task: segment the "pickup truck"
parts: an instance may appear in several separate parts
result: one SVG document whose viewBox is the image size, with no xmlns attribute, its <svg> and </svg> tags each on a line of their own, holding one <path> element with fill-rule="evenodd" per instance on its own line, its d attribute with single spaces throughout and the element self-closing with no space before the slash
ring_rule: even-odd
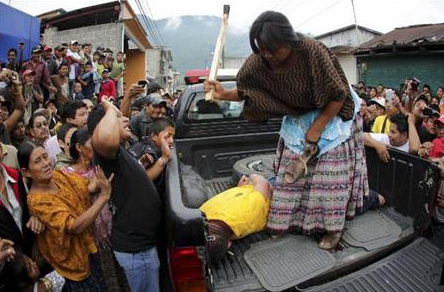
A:
<svg viewBox="0 0 444 292">
<path fill-rule="evenodd" d="M 261 275 L 246 262 L 246 253 L 264 243 L 268 244 L 274 240 L 264 231 L 236 241 L 222 262 L 215 266 L 209 263 L 205 247 L 206 229 L 205 217 L 198 209 L 209 198 L 235 185 L 241 174 L 259 173 L 266 176 L 272 176 L 272 163 L 282 119 L 272 119 L 262 123 L 251 123 L 241 117 L 243 102 L 227 102 L 205 103 L 202 83 L 188 87 L 183 93 L 175 109 L 176 136 L 170 162 L 166 171 L 165 216 L 167 239 L 169 274 L 174 291 L 180 292 L 193 291 L 266 291 L 269 286 L 265 285 L 262 275 L 276 272 L 273 265 L 263 267 Z M 328 253 L 332 261 L 329 266 L 294 285 L 287 285 L 281 290 L 290 291 L 444 291 L 443 270 L 444 254 L 441 250 L 443 241 L 436 238 L 437 234 L 430 232 L 435 208 L 434 204 L 439 185 L 439 170 L 436 165 L 426 160 L 390 149 L 391 158 L 388 164 L 382 163 L 372 149 L 366 149 L 366 155 L 370 189 L 384 195 L 387 202 L 383 208 L 364 214 L 366 220 L 358 220 L 359 215 L 347 225 L 351 230 L 356 222 L 359 230 L 368 230 L 364 237 L 378 236 L 385 227 L 377 225 L 376 217 L 389 218 L 398 230 L 396 235 L 388 234 L 391 240 L 385 242 L 376 238 L 377 245 L 370 249 L 341 240 L 339 249 Z M 291 260 L 290 254 L 282 268 L 290 273 L 302 268 L 299 260 Z M 225 88 L 235 87 L 235 82 L 222 82 Z M 301 246 L 301 256 L 305 252 Z M 287 276 L 287 272 L 278 272 Z M 272 291 L 281 291 L 275 287 Z"/>
</svg>

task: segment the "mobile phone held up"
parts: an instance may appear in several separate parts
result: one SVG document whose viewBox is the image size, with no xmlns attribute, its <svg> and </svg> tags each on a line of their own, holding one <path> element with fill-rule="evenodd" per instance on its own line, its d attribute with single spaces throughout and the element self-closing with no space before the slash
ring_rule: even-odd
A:
<svg viewBox="0 0 444 292">
<path fill-rule="evenodd" d="M 386 101 L 392 103 L 394 98 L 394 91 L 391 89 L 387 89 L 385 92 L 385 97 Z"/>
<path fill-rule="evenodd" d="M 141 86 L 143 88 L 145 88 L 148 82 L 145 80 L 139 80 L 137 84 Z"/>
</svg>

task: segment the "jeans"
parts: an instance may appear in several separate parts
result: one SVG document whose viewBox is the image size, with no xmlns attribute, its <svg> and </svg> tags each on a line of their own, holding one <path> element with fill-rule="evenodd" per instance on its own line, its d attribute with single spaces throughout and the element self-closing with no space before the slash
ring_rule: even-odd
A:
<svg viewBox="0 0 444 292">
<path fill-rule="evenodd" d="M 114 251 L 115 256 L 119 264 L 124 270 L 127 279 L 132 292 L 159 292 L 159 268 L 160 264 L 156 246 L 145 251 L 137 253 L 126 253 Z"/>
</svg>

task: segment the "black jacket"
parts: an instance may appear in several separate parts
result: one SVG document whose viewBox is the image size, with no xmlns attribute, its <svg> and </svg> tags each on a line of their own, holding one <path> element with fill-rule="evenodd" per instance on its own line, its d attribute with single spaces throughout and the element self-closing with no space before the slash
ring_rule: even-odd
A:
<svg viewBox="0 0 444 292">
<path fill-rule="evenodd" d="M 16 224 L 12 216 L 3 204 L 0 201 L 0 237 L 3 238 L 8 239 L 14 242 L 14 246 L 26 254 L 31 255 L 32 246 L 34 237 L 32 232 L 26 227 L 26 224 L 29 220 L 30 216 L 27 204 L 27 195 L 22 176 L 18 170 L 2 164 L 9 176 L 13 178 L 17 183 L 13 184 L 12 187 L 22 209 L 22 233 Z"/>
</svg>

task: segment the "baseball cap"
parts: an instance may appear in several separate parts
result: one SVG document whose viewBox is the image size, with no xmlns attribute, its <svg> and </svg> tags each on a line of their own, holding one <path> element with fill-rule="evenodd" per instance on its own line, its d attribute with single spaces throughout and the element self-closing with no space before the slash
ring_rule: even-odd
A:
<svg viewBox="0 0 444 292">
<path fill-rule="evenodd" d="M 57 51 L 61 51 L 65 49 L 66 48 L 61 45 L 57 45 L 54 50 Z"/>
<path fill-rule="evenodd" d="M 48 46 L 45 46 L 43 50 L 44 51 L 52 51 L 52 48 Z"/>
<path fill-rule="evenodd" d="M 70 44 L 72 45 L 77 44 L 78 44 L 78 41 L 76 40 L 71 40 Z"/>
<path fill-rule="evenodd" d="M 147 104 L 148 100 L 148 96 L 144 96 L 139 98 L 131 105 L 135 107 L 136 107 L 140 110 L 143 106 Z"/>
<path fill-rule="evenodd" d="M 153 93 L 149 95 L 148 96 L 147 104 L 152 104 L 153 106 L 157 106 L 163 103 L 166 105 L 166 101 L 162 98 L 162 96 L 157 93 Z"/>
<path fill-rule="evenodd" d="M 442 123 L 440 124 L 444 124 L 444 116 L 441 116 L 440 118 L 435 121 L 435 124 Z"/>
<path fill-rule="evenodd" d="M 42 51 L 41 47 L 39 46 L 34 47 L 32 49 L 32 53 L 41 53 Z"/>
<path fill-rule="evenodd" d="M 36 75 L 35 74 L 35 71 L 30 69 L 28 69 L 24 71 L 22 75 L 22 77 L 32 74 Z"/>
<path fill-rule="evenodd" d="M 102 72 L 102 74 L 105 73 L 109 73 L 109 70 L 108 69 L 104 69 Z"/>
<path fill-rule="evenodd" d="M 379 105 L 379 106 L 384 108 L 385 110 L 385 103 L 386 103 L 385 99 L 381 98 L 383 99 L 374 99 L 376 98 L 372 99 L 368 102 L 368 105 L 373 105 L 371 104 Z"/>
</svg>

